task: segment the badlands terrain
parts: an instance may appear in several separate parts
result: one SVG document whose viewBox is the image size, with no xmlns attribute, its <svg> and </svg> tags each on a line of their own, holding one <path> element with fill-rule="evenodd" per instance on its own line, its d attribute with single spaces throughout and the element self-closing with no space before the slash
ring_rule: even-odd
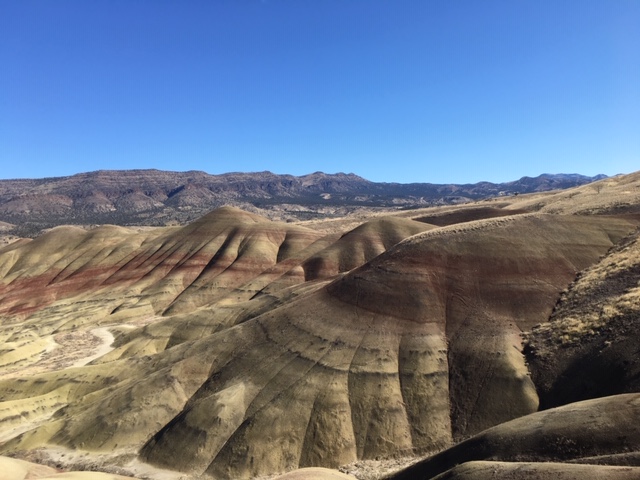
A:
<svg viewBox="0 0 640 480">
<path fill-rule="evenodd" d="M 153 227 L 104 225 L 91 227 L 57 226 L 32 239 L 22 238 L 0 248 L 0 474 L 12 479 L 41 478 L 150 479 L 167 480 L 279 478 L 283 480 L 324 479 L 640 479 L 640 331 L 640 172 L 558 191 L 506 196 L 462 204 L 310 221 L 276 221 L 232 206 L 220 207 L 184 225 Z"/>
</svg>

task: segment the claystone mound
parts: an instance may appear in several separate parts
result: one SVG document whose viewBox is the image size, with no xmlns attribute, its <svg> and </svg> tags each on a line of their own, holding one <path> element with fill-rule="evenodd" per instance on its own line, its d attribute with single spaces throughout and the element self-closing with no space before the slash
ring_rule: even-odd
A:
<svg viewBox="0 0 640 480">
<path fill-rule="evenodd" d="M 184 410 L 146 445 L 142 455 L 152 462 L 193 466 L 212 474 L 249 476 L 265 464 L 281 469 L 316 464 L 335 466 L 361 458 L 374 458 L 447 446 L 456 430 L 469 433 L 536 410 L 537 400 L 519 349 L 519 329 L 535 323 L 551 310 L 560 290 L 574 277 L 576 269 L 593 262 L 633 225 L 616 219 L 533 217 L 515 218 L 504 224 L 479 224 L 468 229 L 415 236 L 321 290 L 265 314 L 240 326 L 247 351 L 224 362 L 187 404 Z M 206 422 L 204 412 L 218 412 L 219 419 L 209 416 Z M 451 402 L 455 402 L 457 415 L 450 418 Z M 225 425 L 224 435 L 214 422 Z M 180 445 L 194 446 L 188 453 Z"/>
<path fill-rule="evenodd" d="M 537 409 L 537 397 L 520 353 L 520 333 L 547 318 L 561 290 L 573 279 L 576 272 L 593 263 L 634 226 L 624 220 L 576 217 L 538 216 L 523 216 L 500 220 L 490 220 L 423 233 L 410 238 L 380 257 L 326 288 L 331 296 L 343 302 L 342 310 L 357 309 L 374 313 L 381 330 L 390 328 L 390 320 L 413 334 L 418 343 L 426 325 L 440 325 L 440 333 L 447 341 L 448 396 L 451 402 L 452 426 L 455 436 L 467 435 Z"/>
<path fill-rule="evenodd" d="M 276 265 L 266 265 L 264 270 L 257 268 L 255 275 L 249 275 L 249 280 L 241 285 L 229 282 L 223 274 L 208 282 L 197 280 L 203 286 L 197 289 L 193 288 L 196 282 L 179 294 L 164 313 L 166 320 L 158 321 L 142 329 L 137 329 L 118 338 L 115 344 L 118 350 L 108 357 L 113 359 L 143 351 L 148 353 L 170 347 L 191 339 L 196 339 L 234 325 L 265 311 L 273 304 L 282 304 L 281 296 L 288 297 L 298 294 L 291 288 L 302 284 L 307 280 L 327 280 L 339 274 L 364 264 L 408 236 L 427 230 L 433 227 L 412 220 L 383 217 L 370 221 L 338 238 L 332 235 L 324 237 L 300 248 L 288 248 L 285 256 L 281 247 Z M 159 292 L 168 290 L 165 281 L 142 292 L 147 294 L 153 289 Z M 211 283 L 219 284 L 217 290 L 207 294 L 202 294 Z M 191 304 L 193 291 L 203 299 L 196 304 Z M 297 236 L 287 233 L 287 242 L 292 242 Z M 118 313 L 125 314 L 126 310 L 117 307 Z M 314 288 L 310 282 L 306 288 Z"/>
<path fill-rule="evenodd" d="M 305 280 L 313 280 L 321 278 L 328 278 L 337 274 L 351 270 L 364 264 L 387 250 L 405 238 L 418 233 L 435 228 L 422 222 L 401 218 L 383 217 L 366 222 L 341 236 L 336 242 L 307 259 L 302 264 L 305 274 Z"/>
<path fill-rule="evenodd" d="M 60 299 L 93 293 L 111 293 L 118 289 L 128 297 L 132 295 L 146 299 L 159 313 L 172 302 L 184 308 L 194 308 L 241 285 L 270 267 L 298 253 L 320 238 L 320 234 L 302 227 L 273 222 L 228 206 L 214 211 L 188 226 L 153 229 L 142 233 L 118 227 L 108 226 L 86 231 L 76 227 L 58 227 L 30 242 L 10 246 L 2 250 L 0 257 L 0 271 L 2 278 L 0 285 L 1 311 L 9 313 L 32 313 Z M 135 305 L 135 301 L 130 300 L 121 306 L 115 305 L 114 309 Z"/>
<path fill-rule="evenodd" d="M 414 219 L 432 225 L 445 226 L 479 220 L 493 218 L 498 218 L 527 212 L 527 210 L 509 209 L 501 208 L 501 206 L 482 207 L 475 206 L 471 207 L 462 207 L 447 209 L 442 212 L 435 214 L 424 215 Z"/>
<path fill-rule="evenodd" d="M 566 462 L 581 463 L 582 458 L 585 463 L 596 464 L 598 457 L 605 457 L 611 462 L 626 466 L 638 456 L 634 452 L 640 451 L 640 432 L 637 428 L 640 417 L 640 394 L 635 393 L 579 402 L 525 416 L 489 429 L 436 455 L 389 476 L 389 480 L 405 480 L 417 478 L 465 478 L 460 471 L 460 477 L 435 477 L 460 464 L 481 460 L 505 462 Z M 552 478 L 545 470 L 544 464 L 533 469 L 541 471 L 542 478 Z M 572 472 L 575 467 L 569 464 L 565 471 Z M 640 475 L 640 467 L 632 470 L 635 475 Z M 601 472 L 598 466 L 593 466 L 593 472 Z M 586 473 L 593 478 L 597 478 L 597 473 L 591 474 Z M 570 476 L 562 478 L 578 478 Z M 590 465 L 583 470 L 589 470 Z"/>
</svg>

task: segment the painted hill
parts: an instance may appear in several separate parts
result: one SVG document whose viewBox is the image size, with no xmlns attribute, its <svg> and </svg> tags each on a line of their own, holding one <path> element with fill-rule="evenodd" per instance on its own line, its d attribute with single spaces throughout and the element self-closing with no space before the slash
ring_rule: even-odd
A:
<svg viewBox="0 0 640 480">
<path fill-rule="evenodd" d="M 88 229 L 62 225 L 33 240 L 21 240 L 0 250 L 0 453 L 27 459 L 37 451 L 39 460 L 59 463 L 69 470 L 91 463 L 92 468 L 127 475 L 176 475 L 211 478 L 254 478 L 309 467 L 338 468 L 350 464 L 443 452 L 422 462 L 416 478 L 482 476 L 490 467 L 507 479 L 531 475 L 596 478 L 604 473 L 632 479 L 619 468 L 599 467 L 588 471 L 571 461 L 595 457 L 599 463 L 635 462 L 636 434 L 623 430 L 637 423 L 634 324 L 640 310 L 634 296 L 637 285 L 638 174 L 561 192 L 541 193 L 374 217 L 343 231 L 325 230 L 312 221 L 298 224 L 279 222 L 231 207 L 219 208 L 184 226 L 149 228 L 104 226 Z M 596 421 L 592 430 L 576 428 L 576 418 L 591 415 L 621 434 L 617 438 Z M 594 373 L 618 364 L 625 374 L 587 383 Z M 545 452 L 548 434 L 569 446 L 555 457 Z M 576 329 L 571 314 L 595 314 Z M 561 379 L 570 377 L 578 387 L 563 388 Z M 584 375 L 575 375 L 575 365 L 585 365 Z M 591 397 L 592 402 L 568 404 Z M 538 411 L 558 404 L 558 410 Z"/>
</svg>

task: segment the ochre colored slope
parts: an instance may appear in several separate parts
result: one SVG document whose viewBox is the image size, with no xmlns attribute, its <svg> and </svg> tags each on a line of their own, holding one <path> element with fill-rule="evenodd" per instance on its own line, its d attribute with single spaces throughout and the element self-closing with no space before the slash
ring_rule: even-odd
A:
<svg viewBox="0 0 640 480">
<path fill-rule="evenodd" d="M 320 238 L 319 234 L 301 227 L 273 222 L 237 209 L 227 207 L 217 210 L 178 231 L 153 251 L 153 255 L 164 259 L 155 270 L 144 274 L 147 287 L 142 289 L 141 295 L 158 304 L 157 310 L 168 308 L 168 313 L 178 313 L 192 310 L 221 298 L 278 263 L 296 254 Z M 149 262 L 144 258 L 139 268 L 145 268 Z M 167 305 L 164 299 L 171 300 Z M 155 298 L 162 299 L 160 304 Z"/>
<path fill-rule="evenodd" d="M 75 227 L 59 227 L 32 242 L 0 251 L 0 272 L 5 273 L 0 285 L 1 311 L 9 314 L 30 313 L 51 304 L 55 300 L 93 292 L 121 290 L 128 297 L 135 296 L 135 300 L 115 307 L 131 307 L 141 302 L 151 305 L 155 311 L 161 311 L 178 298 L 191 297 L 191 303 L 197 306 L 199 296 L 205 296 L 208 302 L 290 256 L 319 239 L 320 235 L 304 228 L 277 223 L 231 208 L 221 208 L 185 227 L 150 230 L 142 234 L 116 227 L 101 227 L 87 232 Z"/>
<path fill-rule="evenodd" d="M 0 314 L 10 315 L 14 318 L 20 318 L 59 299 L 95 289 L 107 278 L 117 270 L 117 265 L 139 247 L 146 237 L 121 227 L 103 226 L 88 232 L 76 227 L 58 227 L 30 242 L 14 244 L 0 250 Z"/>
<path fill-rule="evenodd" d="M 130 322 L 125 331 L 153 320 L 158 306 L 182 293 L 186 299 L 197 279 L 209 274 L 222 293 L 209 290 L 202 303 L 215 304 L 217 298 L 233 296 L 235 303 L 219 307 L 229 313 L 222 325 L 209 315 L 219 309 L 201 308 L 202 313 L 192 312 L 199 302 L 184 303 L 192 310 L 120 336 L 121 350 L 101 359 L 99 365 L 34 376 L 28 381 L 0 381 L 3 439 L 39 425 L 43 426 L 17 443 L 24 445 L 51 441 L 79 448 L 115 449 L 143 443 L 161 426 L 168 422 L 207 378 L 206 355 L 201 355 L 202 342 L 189 347 L 200 353 L 188 354 L 174 349 L 164 360 L 135 359 L 196 338 L 206 337 L 242 321 L 300 294 L 287 287 L 304 281 L 304 275 L 281 282 L 278 288 L 275 281 L 297 267 L 308 257 L 338 241 L 336 236 L 323 237 L 300 227 L 279 224 L 233 209 L 222 208 L 184 228 L 157 229 L 140 233 L 116 227 L 102 227 L 88 232 L 77 228 L 57 229 L 33 242 L 0 253 L 6 276 L 5 298 L 33 299 L 27 308 L 5 311 L 2 333 L 5 342 L 0 354 L 5 376 L 16 377 L 20 371 L 34 373 L 70 366 L 69 362 L 53 360 L 62 346 L 61 336 L 70 336 L 70 342 L 93 334 L 97 325 L 112 324 L 123 332 L 123 321 Z M 370 236 L 348 235 L 332 251 L 341 256 L 360 249 L 360 243 L 383 245 L 367 251 L 361 261 L 369 260 L 387 246 L 428 227 L 413 221 L 379 220 L 366 228 Z M 269 290 L 253 302 L 241 302 L 256 295 L 267 286 Z M 229 356 L 241 348 L 245 340 L 239 338 Z M 188 323 L 202 319 L 202 331 Z M 113 425 L 103 418 L 121 418 Z M 120 362 L 108 362 L 121 356 L 128 360 Z"/>
<path fill-rule="evenodd" d="M 208 305 L 193 305 L 186 307 L 175 308 L 180 299 L 165 311 L 166 320 L 162 320 L 120 338 L 116 344 L 118 350 L 109 355 L 112 360 L 123 354 L 128 355 L 148 349 L 151 343 L 159 349 L 202 337 L 254 317 L 304 292 L 321 287 L 321 283 L 363 264 L 410 235 L 433 228 L 411 220 L 384 217 L 368 222 L 340 237 L 332 235 L 323 237 L 304 248 L 282 257 L 278 262 L 243 284 L 227 289 L 223 297 L 209 295 Z M 189 297 L 188 289 L 183 296 Z"/>
<path fill-rule="evenodd" d="M 382 217 L 365 223 L 346 233 L 339 240 L 305 260 L 302 265 L 305 275 L 305 280 L 313 280 L 332 277 L 338 273 L 349 271 L 366 263 L 407 237 L 436 227 L 409 219 L 389 217 Z"/>
</svg>

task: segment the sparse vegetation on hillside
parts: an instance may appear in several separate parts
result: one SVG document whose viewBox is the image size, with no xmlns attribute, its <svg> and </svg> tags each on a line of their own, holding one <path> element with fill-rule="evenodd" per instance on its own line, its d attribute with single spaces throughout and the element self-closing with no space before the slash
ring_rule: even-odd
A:
<svg viewBox="0 0 640 480">
<path fill-rule="evenodd" d="M 597 264 L 582 272 L 563 294 L 549 321 L 535 327 L 525 337 L 525 349 L 534 379 L 538 385 L 543 406 L 553 406 L 572 401 L 619 393 L 638 391 L 639 387 L 640 364 L 637 358 L 638 345 L 637 340 L 640 330 L 640 234 L 636 231 L 615 247 Z"/>
<path fill-rule="evenodd" d="M 612 319 L 640 313 L 640 250 L 639 233 L 635 232 L 615 247 L 596 265 L 579 273 L 574 283 L 564 292 L 548 322 L 537 326 L 526 337 L 526 344 L 533 355 L 542 357 L 555 355 L 558 346 L 567 346 L 585 341 L 585 337 L 599 335 Z"/>
</svg>

